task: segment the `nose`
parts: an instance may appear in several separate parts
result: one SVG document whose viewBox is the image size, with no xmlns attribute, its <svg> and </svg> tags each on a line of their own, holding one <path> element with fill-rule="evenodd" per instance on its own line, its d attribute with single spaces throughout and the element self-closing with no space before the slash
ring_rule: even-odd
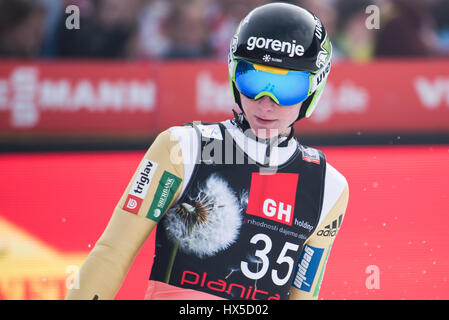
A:
<svg viewBox="0 0 449 320">
<path fill-rule="evenodd" d="M 271 97 L 267 96 L 263 96 L 257 100 L 258 102 L 258 106 L 263 109 L 267 111 L 274 111 L 278 106 L 274 100 Z"/>
</svg>

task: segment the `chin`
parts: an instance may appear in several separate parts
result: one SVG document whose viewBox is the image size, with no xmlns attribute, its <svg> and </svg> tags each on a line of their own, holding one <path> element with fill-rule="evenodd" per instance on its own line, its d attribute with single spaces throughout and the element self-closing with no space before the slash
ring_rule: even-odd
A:
<svg viewBox="0 0 449 320">
<path fill-rule="evenodd" d="M 253 117 L 249 122 L 251 129 L 255 135 L 259 138 L 264 139 L 272 138 L 277 136 L 286 131 L 286 129 L 283 130 L 279 129 L 279 121 L 275 121 L 274 123 L 268 124 L 261 123 L 259 122 L 261 121 L 257 120 L 257 117 Z"/>
<path fill-rule="evenodd" d="M 271 138 L 278 136 L 281 132 L 279 129 L 275 128 L 256 128 L 258 129 L 253 129 L 253 130 L 255 134 L 258 138 L 266 139 Z"/>
</svg>

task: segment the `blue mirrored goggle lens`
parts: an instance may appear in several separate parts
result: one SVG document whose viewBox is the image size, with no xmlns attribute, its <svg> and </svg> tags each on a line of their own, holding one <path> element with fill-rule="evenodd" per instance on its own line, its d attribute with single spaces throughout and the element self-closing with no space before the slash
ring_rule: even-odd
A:
<svg viewBox="0 0 449 320">
<path fill-rule="evenodd" d="M 280 74 L 263 71 L 255 69 L 254 64 L 241 60 L 240 59 L 236 67 L 235 78 L 236 86 L 240 92 L 249 98 L 253 99 L 259 94 L 263 92 L 267 92 L 274 95 L 282 106 L 289 106 L 297 104 L 303 101 L 308 97 L 309 87 L 309 82 L 310 72 L 290 71 L 286 74 Z"/>
</svg>

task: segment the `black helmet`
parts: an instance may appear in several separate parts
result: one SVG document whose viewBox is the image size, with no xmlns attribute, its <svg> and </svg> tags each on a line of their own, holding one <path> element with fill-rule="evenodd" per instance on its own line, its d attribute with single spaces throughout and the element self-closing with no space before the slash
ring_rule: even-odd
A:
<svg viewBox="0 0 449 320">
<path fill-rule="evenodd" d="M 314 75 L 313 92 L 303 103 L 297 120 L 311 115 L 320 97 L 330 70 L 332 47 L 326 31 L 318 18 L 307 10 L 296 5 L 285 3 L 270 3 L 254 9 L 241 21 L 231 42 L 228 62 L 230 83 L 235 101 L 243 111 L 240 100 L 240 94 L 235 84 L 235 70 L 236 60 L 242 59 L 254 63 L 292 70 L 309 72 Z"/>
</svg>

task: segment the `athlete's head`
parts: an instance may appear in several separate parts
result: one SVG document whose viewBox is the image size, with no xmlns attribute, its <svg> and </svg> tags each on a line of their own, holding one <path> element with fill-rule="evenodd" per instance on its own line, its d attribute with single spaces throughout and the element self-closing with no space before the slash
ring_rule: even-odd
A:
<svg viewBox="0 0 449 320">
<path fill-rule="evenodd" d="M 295 121 L 311 115 L 320 97 L 330 70 L 332 47 L 326 31 L 318 18 L 307 10 L 295 5 L 284 3 L 270 3 L 254 9 L 241 21 L 231 42 L 228 62 L 230 83 L 235 101 L 240 107 L 253 130 L 265 129 L 268 135 L 262 138 L 270 137 L 269 129 L 278 130 L 279 134 L 286 132 Z"/>
</svg>

